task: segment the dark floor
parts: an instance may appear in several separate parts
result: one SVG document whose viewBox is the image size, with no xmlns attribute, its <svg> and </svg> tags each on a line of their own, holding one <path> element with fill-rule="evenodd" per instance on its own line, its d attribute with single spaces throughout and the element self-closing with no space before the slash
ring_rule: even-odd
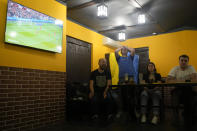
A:
<svg viewBox="0 0 197 131">
<path fill-rule="evenodd" d="M 185 128 L 182 122 L 182 125 L 180 121 L 180 123 L 172 124 L 172 114 L 169 112 L 167 112 L 166 115 L 165 120 L 161 121 L 157 126 L 149 124 L 140 124 L 139 122 L 131 121 L 124 122 L 119 120 L 115 120 L 107 122 L 105 121 L 96 121 L 96 122 L 84 120 L 71 120 L 61 124 L 50 126 L 45 128 L 41 128 L 33 131 L 44 131 L 42 130 L 51 131 L 197 131 L 197 124 L 196 124 L 191 128 Z"/>
<path fill-rule="evenodd" d="M 112 123 L 108 125 L 102 126 L 104 125 L 91 125 L 90 123 L 78 122 L 74 122 L 70 123 L 66 123 L 59 125 L 49 127 L 45 128 L 42 128 L 34 131 L 44 131 L 42 130 L 51 131 L 187 131 L 197 131 L 197 128 L 189 129 L 186 128 L 186 129 L 182 126 L 172 126 L 171 123 L 166 122 L 158 125 L 157 126 L 146 124 L 148 125 L 143 125 L 134 123 L 130 123 L 126 125 L 117 123 Z"/>
</svg>

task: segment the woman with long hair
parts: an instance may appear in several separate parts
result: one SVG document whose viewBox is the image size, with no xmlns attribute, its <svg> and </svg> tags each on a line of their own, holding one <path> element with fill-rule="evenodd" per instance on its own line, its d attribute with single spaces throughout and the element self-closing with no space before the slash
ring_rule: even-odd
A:
<svg viewBox="0 0 197 131">
<path fill-rule="evenodd" d="M 143 92 L 142 90 L 140 99 L 141 107 L 141 121 L 142 123 L 146 123 L 147 119 L 146 117 L 147 111 L 148 101 L 150 97 L 152 101 L 153 106 L 152 104 L 153 117 L 151 123 L 153 124 L 157 124 L 159 119 L 159 113 L 160 115 L 159 109 L 160 106 L 161 92 L 159 87 L 144 87 Z M 149 62 L 147 66 L 147 73 L 145 74 L 143 74 L 143 79 L 141 83 L 157 83 L 161 81 L 161 75 L 158 73 L 157 72 L 155 65 L 153 62 Z"/>
</svg>

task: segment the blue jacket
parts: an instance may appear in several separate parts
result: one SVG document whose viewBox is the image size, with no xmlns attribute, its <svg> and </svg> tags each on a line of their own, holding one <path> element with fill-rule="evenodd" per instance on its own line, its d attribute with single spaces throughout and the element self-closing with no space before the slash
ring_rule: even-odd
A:
<svg viewBox="0 0 197 131">
<path fill-rule="evenodd" d="M 119 78 L 123 78 L 125 75 L 125 73 L 128 73 L 129 76 L 133 76 L 134 78 L 135 83 L 138 83 L 138 76 L 139 72 L 138 74 L 139 64 L 139 56 L 137 55 L 135 55 L 131 57 L 130 52 L 128 52 L 127 56 L 129 57 L 123 57 L 121 56 L 117 58 L 117 60 L 119 67 Z"/>
</svg>

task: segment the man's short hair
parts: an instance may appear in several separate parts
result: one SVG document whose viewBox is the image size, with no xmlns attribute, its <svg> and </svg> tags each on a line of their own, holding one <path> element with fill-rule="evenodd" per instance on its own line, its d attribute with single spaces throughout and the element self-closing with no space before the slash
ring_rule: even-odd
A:
<svg viewBox="0 0 197 131">
<path fill-rule="evenodd" d="M 106 59 L 104 58 L 100 58 L 98 62 L 99 64 L 101 60 L 102 62 L 103 60 L 106 61 Z"/>
<path fill-rule="evenodd" d="M 180 56 L 179 57 L 179 61 L 181 57 L 186 58 L 187 58 L 189 62 L 189 56 L 185 54 L 184 54 Z"/>
</svg>

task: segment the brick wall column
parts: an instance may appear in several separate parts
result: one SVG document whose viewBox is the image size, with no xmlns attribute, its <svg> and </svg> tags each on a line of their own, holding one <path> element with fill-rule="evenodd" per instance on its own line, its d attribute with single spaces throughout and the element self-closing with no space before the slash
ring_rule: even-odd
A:
<svg viewBox="0 0 197 131">
<path fill-rule="evenodd" d="M 0 130 L 6 131 L 11 130 L 16 131 L 20 131 L 32 129 L 57 123 L 57 122 L 65 120 L 65 108 L 66 88 L 65 83 L 66 85 L 66 72 L 61 72 L 51 71 L 31 69 L 22 68 L 6 67 L 0 66 Z"/>
</svg>

